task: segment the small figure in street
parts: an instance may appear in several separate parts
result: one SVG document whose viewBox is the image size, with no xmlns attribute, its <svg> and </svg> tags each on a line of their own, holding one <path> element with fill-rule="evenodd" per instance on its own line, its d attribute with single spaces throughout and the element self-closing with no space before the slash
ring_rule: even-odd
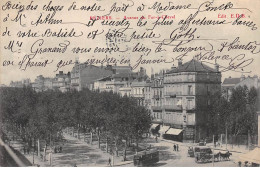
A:
<svg viewBox="0 0 260 170">
<path fill-rule="evenodd" d="M 108 165 L 113 166 L 111 164 L 111 160 L 109 156 L 108 163 Z"/>
<path fill-rule="evenodd" d="M 77 167 L 76 162 L 73 167 Z"/>
<path fill-rule="evenodd" d="M 177 143 L 176 150 L 179 151 L 179 147 Z"/>
<path fill-rule="evenodd" d="M 248 161 L 245 161 L 245 165 L 243 166 L 248 167 Z"/>
<path fill-rule="evenodd" d="M 26 149 L 24 145 L 23 149 L 24 151 L 24 156 L 26 153 Z"/>
<path fill-rule="evenodd" d="M 156 144 L 158 142 L 158 138 L 156 134 L 156 139 L 155 137 L 156 140 Z"/>
<path fill-rule="evenodd" d="M 239 168 L 240 166 L 241 168 L 242 163 L 240 160 L 238 163 Z"/>
<path fill-rule="evenodd" d="M 29 156 L 30 152 L 30 147 L 27 147 L 27 153 Z"/>
<path fill-rule="evenodd" d="M 174 143 L 174 151 L 176 151 L 176 145 Z"/>
</svg>

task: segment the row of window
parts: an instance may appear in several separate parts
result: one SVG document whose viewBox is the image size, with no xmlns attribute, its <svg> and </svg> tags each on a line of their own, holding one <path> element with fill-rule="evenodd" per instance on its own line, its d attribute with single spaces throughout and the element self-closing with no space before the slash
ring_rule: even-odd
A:
<svg viewBox="0 0 260 170">
<path fill-rule="evenodd" d="M 165 83 L 173 82 L 177 82 L 190 81 L 194 81 L 195 79 L 195 75 L 165 75 L 164 80 Z"/>
<path fill-rule="evenodd" d="M 162 119 L 164 123 L 166 123 L 181 124 L 186 123 L 192 125 L 196 124 L 195 123 L 195 116 L 194 112 L 193 114 L 187 114 L 187 116 L 185 116 L 181 113 L 171 112 L 164 112 L 166 113 L 160 112 L 154 112 L 152 116 L 153 116 L 154 119 Z"/>
<path fill-rule="evenodd" d="M 194 86 L 190 85 L 165 85 L 164 88 L 165 95 L 169 95 L 173 94 L 180 95 L 194 95 Z"/>
</svg>

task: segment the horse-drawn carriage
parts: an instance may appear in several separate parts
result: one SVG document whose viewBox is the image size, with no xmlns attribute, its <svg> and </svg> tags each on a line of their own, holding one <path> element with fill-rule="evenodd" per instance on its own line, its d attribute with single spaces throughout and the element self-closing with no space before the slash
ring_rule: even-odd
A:
<svg viewBox="0 0 260 170">
<path fill-rule="evenodd" d="M 208 162 L 217 161 L 230 160 L 229 156 L 233 154 L 228 151 L 224 153 L 219 152 L 215 154 L 212 152 L 211 148 L 204 146 L 198 146 L 194 148 L 194 150 L 195 162 L 200 163 L 204 163 Z"/>
<path fill-rule="evenodd" d="M 147 151 L 147 150 L 139 152 L 138 153 L 134 155 L 134 159 L 133 159 L 135 167 L 136 166 L 146 166 L 157 163 L 158 161 L 159 163 L 159 151 L 156 149 L 152 149 Z"/>
<path fill-rule="evenodd" d="M 211 161 L 212 157 L 213 159 L 213 154 L 211 149 L 209 147 L 203 146 L 198 146 L 194 148 L 194 152 L 195 160 L 197 163 L 201 162 L 205 163 L 203 162 L 207 162 Z"/>
</svg>

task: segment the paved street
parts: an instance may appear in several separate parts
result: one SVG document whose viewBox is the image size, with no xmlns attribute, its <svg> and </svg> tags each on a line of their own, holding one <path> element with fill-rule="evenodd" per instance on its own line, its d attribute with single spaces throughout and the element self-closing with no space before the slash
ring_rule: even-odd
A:
<svg viewBox="0 0 260 170">
<path fill-rule="evenodd" d="M 109 157 L 112 159 L 111 155 L 110 155 L 104 151 L 102 151 L 98 148 L 96 144 L 91 145 L 67 134 L 64 134 L 64 138 L 68 141 L 64 144 L 62 153 L 58 153 L 54 154 L 53 159 L 53 166 L 74 166 L 75 163 L 77 167 L 95 166 L 107 166 Z M 114 164 L 117 164 L 128 163 L 130 162 L 123 162 L 121 163 L 120 157 L 116 158 L 114 158 Z"/>
<path fill-rule="evenodd" d="M 161 166 L 166 167 L 210 167 L 214 165 L 211 163 L 196 163 L 194 158 L 189 157 L 187 151 L 188 151 L 188 147 L 191 144 L 187 144 L 178 142 L 162 140 L 157 143 L 152 143 L 152 146 L 157 148 L 160 152 L 160 162 L 152 166 L 157 166 L 157 167 Z M 235 167 L 238 165 L 234 162 L 235 158 L 240 154 L 234 153 L 236 154 L 232 153 L 231 159 L 230 161 L 226 161 L 216 162 L 214 164 L 215 167 Z M 173 151 L 173 143 L 178 144 L 179 146 L 179 151 Z M 133 164 L 129 164 L 131 165 L 123 165 L 127 167 L 129 166 L 133 166 Z"/>
<path fill-rule="evenodd" d="M 65 133 L 63 135 L 67 142 L 64 143 L 62 153 L 57 153 L 53 154 L 52 165 L 50 166 L 58 167 L 71 167 L 75 165 L 79 167 L 84 167 L 89 166 L 93 167 L 95 166 L 102 167 L 107 166 L 109 157 L 113 160 L 111 155 L 99 149 L 96 142 L 92 145 L 82 141 Z M 157 144 L 154 139 L 148 139 L 143 143 L 139 145 L 151 146 L 158 149 L 160 154 L 160 161 L 156 164 L 152 166 L 158 166 L 171 167 L 208 167 L 213 165 L 213 163 L 196 163 L 194 158 L 189 157 L 187 151 L 189 146 L 194 144 L 183 143 L 166 140 L 159 140 Z M 215 162 L 213 166 L 219 167 L 233 167 L 237 166 L 236 161 L 238 157 L 241 153 L 237 152 L 232 152 L 231 160 L 227 161 Z M 132 160 L 131 155 L 127 155 L 130 156 L 130 161 L 123 162 L 121 157 L 114 157 L 114 165 L 117 166 L 134 167 Z M 34 156 L 34 163 L 43 166 L 49 166 L 48 156 L 46 157 L 47 161 L 43 162 L 38 156 Z M 174 143 L 179 145 L 179 151 L 173 151 L 173 145 Z M 13 142 L 13 146 L 21 151 L 21 146 L 17 143 Z M 33 158 L 32 154 L 26 154 L 27 159 L 32 162 Z M 219 152 L 219 150 L 216 150 L 215 153 Z"/>
</svg>

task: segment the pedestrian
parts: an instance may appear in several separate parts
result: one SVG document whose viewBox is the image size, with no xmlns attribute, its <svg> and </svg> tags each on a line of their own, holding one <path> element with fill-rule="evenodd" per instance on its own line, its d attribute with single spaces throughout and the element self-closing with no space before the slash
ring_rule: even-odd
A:
<svg viewBox="0 0 260 170">
<path fill-rule="evenodd" d="M 248 167 L 248 161 L 245 161 L 245 165 L 243 166 Z"/>
<path fill-rule="evenodd" d="M 174 151 L 176 151 L 176 145 L 174 143 Z"/>
<path fill-rule="evenodd" d="M 108 163 L 108 165 L 113 166 L 111 164 L 111 160 L 109 156 Z"/>
<path fill-rule="evenodd" d="M 28 145 L 27 150 L 28 156 L 30 153 L 30 147 Z"/>
<path fill-rule="evenodd" d="M 24 156 L 26 153 L 26 149 L 24 145 L 23 149 L 24 151 Z"/>
<path fill-rule="evenodd" d="M 177 143 L 176 150 L 179 151 L 179 147 Z"/>
<path fill-rule="evenodd" d="M 238 163 L 239 168 L 240 166 L 241 168 L 242 163 L 240 160 Z"/>
<path fill-rule="evenodd" d="M 156 144 L 158 142 L 158 138 L 156 134 Z"/>
<path fill-rule="evenodd" d="M 74 167 L 77 167 L 76 163 L 75 162 Z"/>
</svg>

